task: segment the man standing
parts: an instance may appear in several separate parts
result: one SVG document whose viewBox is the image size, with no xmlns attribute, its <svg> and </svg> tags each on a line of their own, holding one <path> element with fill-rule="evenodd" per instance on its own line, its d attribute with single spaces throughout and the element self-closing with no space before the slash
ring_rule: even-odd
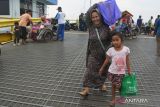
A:
<svg viewBox="0 0 160 107">
<path fill-rule="evenodd" d="M 25 44 L 27 37 L 27 30 L 26 26 L 30 23 L 33 24 L 31 19 L 32 11 L 31 10 L 27 10 L 26 13 L 21 16 L 20 17 L 19 25 L 21 33 L 22 43 L 23 44 Z"/>
<path fill-rule="evenodd" d="M 160 58 L 160 18 L 158 18 L 157 21 L 155 29 L 156 33 L 156 37 L 157 45 L 157 56 L 159 56 Z"/>
<path fill-rule="evenodd" d="M 137 20 L 137 26 L 139 30 L 140 33 L 141 31 L 142 23 L 142 19 L 140 15 L 139 18 Z"/>
<path fill-rule="evenodd" d="M 160 16 L 159 14 L 155 20 L 154 27 L 156 27 L 157 22 L 160 17 Z"/>
<path fill-rule="evenodd" d="M 79 16 L 79 30 L 82 31 L 83 31 L 83 15 L 85 14 L 81 13 Z"/>
<path fill-rule="evenodd" d="M 149 31 L 148 29 L 148 35 L 152 35 L 153 28 L 153 24 L 152 19 L 153 21 L 153 17 L 152 15 L 148 22 L 148 27 Z"/>
<path fill-rule="evenodd" d="M 60 7 L 58 7 L 57 11 L 58 9 L 58 13 L 56 14 L 55 19 L 59 20 L 58 21 L 58 25 L 57 34 L 57 40 L 63 41 L 64 40 L 64 36 L 65 24 L 65 15 L 62 11 L 62 8 Z"/>
<path fill-rule="evenodd" d="M 156 27 L 158 20 L 160 17 L 160 16 L 159 14 L 155 20 L 154 27 L 155 28 L 156 28 Z M 155 36 L 157 31 L 156 30 L 156 29 L 155 30 L 154 28 L 154 32 Z"/>
</svg>

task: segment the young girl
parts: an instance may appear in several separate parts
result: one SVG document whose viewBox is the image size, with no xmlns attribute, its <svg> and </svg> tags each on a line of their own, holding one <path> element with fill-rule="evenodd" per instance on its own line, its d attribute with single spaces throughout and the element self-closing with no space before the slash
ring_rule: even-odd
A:
<svg viewBox="0 0 160 107">
<path fill-rule="evenodd" d="M 129 75 L 131 74 L 129 60 L 129 56 L 130 52 L 129 48 L 123 45 L 123 38 L 121 34 L 117 32 L 115 32 L 114 34 L 113 32 L 112 41 L 113 47 L 109 48 L 107 52 L 106 53 L 106 58 L 101 68 L 100 68 L 99 72 L 100 76 L 103 72 L 106 65 L 107 65 L 111 58 L 111 64 L 108 71 L 108 78 L 112 83 L 112 97 L 111 106 L 114 106 L 116 102 L 115 95 L 115 93 L 116 89 L 120 90 L 121 84 L 121 82 L 126 70 L 128 71 Z"/>
</svg>

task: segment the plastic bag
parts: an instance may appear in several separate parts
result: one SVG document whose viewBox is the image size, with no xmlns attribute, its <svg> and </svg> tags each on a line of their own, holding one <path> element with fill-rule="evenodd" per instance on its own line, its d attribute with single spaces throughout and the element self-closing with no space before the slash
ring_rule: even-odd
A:
<svg viewBox="0 0 160 107">
<path fill-rule="evenodd" d="M 130 75 L 127 74 L 123 77 L 122 82 L 120 94 L 122 96 L 132 96 L 137 94 L 137 82 L 135 73 L 133 73 Z"/>
</svg>

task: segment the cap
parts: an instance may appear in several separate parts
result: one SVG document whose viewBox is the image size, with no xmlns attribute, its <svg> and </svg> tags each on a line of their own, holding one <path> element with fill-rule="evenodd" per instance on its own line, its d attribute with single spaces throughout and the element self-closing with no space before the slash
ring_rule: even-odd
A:
<svg viewBox="0 0 160 107">
<path fill-rule="evenodd" d="M 57 10 L 62 10 L 62 8 L 60 7 L 58 7 Z"/>
</svg>

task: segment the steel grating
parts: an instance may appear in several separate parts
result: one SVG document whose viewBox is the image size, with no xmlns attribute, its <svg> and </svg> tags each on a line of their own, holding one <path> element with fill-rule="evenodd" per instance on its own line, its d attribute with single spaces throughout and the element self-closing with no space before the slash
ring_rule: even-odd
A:
<svg viewBox="0 0 160 107">
<path fill-rule="evenodd" d="M 0 106 L 9 107 L 107 107 L 111 98 L 111 86 L 108 80 L 106 82 L 108 90 L 107 92 L 101 92 L 96 89 L 91 90 L 90 95 L 86 98 L 82 98 L 78 93 L 82 88 L 82 84 L 85 67 L 85 59 L 87 40 L 88 39 L 87 34 L 83 33 L 74 33 L 70 32 L 66 33 L 64 42 L 56 41 L 45 43 L 29 43 L 26 45 L 16 47 L 12 47 L 11 44 L 8 44 L 3 47 L 3 52 L 1 57 L 0 55 Z M 147 39 L 139 38 L 137 39 L 124 41 L 126 45 L 130 47 L 131 51 L 131 64 L 132 70 L 136 72 L 137 76 L 138 86 L 138 95 L 134 97 L 131 97 L 131 99 L 136 98 L 146 99 L 149 101 L 146 103 L 131 103 L 120 105 L 116 105 L 116 107 L 159 107 L 160 95 L 159 96 L 160 90 L 159 91 L 160 83 L 160 60 L 154 55 L 155 51 L 154 39 Z M 119 95 L 117 92 L 117 98 Z M 147 48 L 150 47 L 150 49 Z"/>
</svg>

